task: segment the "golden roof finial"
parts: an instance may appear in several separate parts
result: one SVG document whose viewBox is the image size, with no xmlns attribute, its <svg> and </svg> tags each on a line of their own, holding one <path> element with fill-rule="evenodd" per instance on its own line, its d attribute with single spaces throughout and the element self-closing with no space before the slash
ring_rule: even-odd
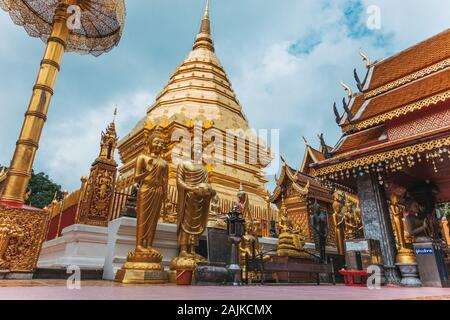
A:
<svg viewBox="0 0 450 320">
<path fill-rule="evenodd" d="M 209 19 L 209 0 L 206 0 L 205 10 L 204 15 L 204 19 Z"/>
<path fill-rule="evenodd" d="M 203 16 L 199 33 L 196 38 L 196 40 L 193 48 L 194 50 L 198 48 L 205 48 L 214 51 L 213 41 L 211 35 L 211 27 L 209 11 L 210 5 L 209 0 L 206 0 L 204 15 Z"/>
<path fill-rule="evenodd" d="M 359 54 L 362 58 L 365 63 L 366 63 L 366 68 L 369 69 L 371 67 L 372 63 L 370 59 L 367 55 L 363 53 L 362 49 L 360 49 Z"/>
<path fill-rule="evenodd" d="M 349 98 L 351 99 L 353 97 L 353 93 L 350 87 L 347 85 L 342 81 L 340 81 L 340 83 L 344 88 L 344 89 L 347 93 Z"/>
</svg>

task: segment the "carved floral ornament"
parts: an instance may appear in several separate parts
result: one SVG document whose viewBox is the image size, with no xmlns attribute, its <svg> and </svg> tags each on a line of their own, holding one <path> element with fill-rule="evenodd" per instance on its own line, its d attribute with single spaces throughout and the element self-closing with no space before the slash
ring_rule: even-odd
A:
<svg viewBox="0 0 450 320">
<path fill-rule="evenodd" d="M 320 181 L 335 181 L 352 177 L 356 178 L 358 174 L 362 172 L 367 173 L 373 172 L 377 173 L 380 183 L 383 184 L 382 173 L 402 171 L 406 167 L 410 168 L 423 161 L 426 161 L 433 165 L 435 172 L 438 172 L 437 164 L 444 161 L 445 158 L 450 158 L 450 137 L 446 137 L 411 146 L 368 156 L 353 160 L 340 162 L 340 163 L 316 169 L 313 169 L 313 174 L 318 177 Z"/>
</svg>

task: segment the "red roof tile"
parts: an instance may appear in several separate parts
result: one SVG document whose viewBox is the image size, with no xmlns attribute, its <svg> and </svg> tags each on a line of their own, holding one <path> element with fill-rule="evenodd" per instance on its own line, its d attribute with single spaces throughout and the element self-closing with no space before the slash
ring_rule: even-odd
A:
<svg viewBox="0 0 450 320">
<path fill-rule="evenodd" d="M 396 80 L 450 57 L 450 29 L 448 29 L 443 32 L 400 53 L 382 61 L 375 65 L 369 89 L 369 91 L 388 83 Z"/>
</svg>

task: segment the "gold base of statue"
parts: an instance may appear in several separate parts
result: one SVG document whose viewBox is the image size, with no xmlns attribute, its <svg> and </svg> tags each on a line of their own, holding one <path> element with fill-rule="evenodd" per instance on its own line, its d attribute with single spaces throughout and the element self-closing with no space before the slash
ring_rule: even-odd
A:
<svg viewBox="0 0 450 320">
<path fill-rule="evenodd" d="M 299 251 L 295 249 L 280 249 L 280 247 L 277 251 L 277 256 L 282 257 L 304 257 L 307 255 L 303 252 Z"/>
<path fill-rule="evenodd" d="M 406 248 L 398 251 L 396 258 L 396 263 L 405 264 L 413 264 L 417 262 L 416 259 L 414 252 L 412 249 L 408 249 Z"/>
<path fill-rule="evenodd" d="M 197 254 L 195 255 L 191 255 L 184 257 L 177 257 L 172 259 L 170 263 L 169 280 L 170 283 L 176 283 L 176 276 L 177 270 L 195 270 L 197 266 L 198 263 L 204 262 L 208 261 L 205 258 Z"/>
<path fill-rule="evenodd" d="M 46 236 L 47 232 L 49 216 L 47 212 L 38 209 L 18 208 L 7 206 L 0 206 L 0 270 L 7 270 L 12 273 L 32 273 L 36 268 L 41 248 Z"/>
<path fill-rule="evenodd" d="M 282 233 L 279 237 L 279 241 L 277 251 L 277 255 L 283 257 L 304 257 L 306 254 L 302 251 L 305 243 L 301 236 L 297 234 L 287 233 Z"/>
<path fill-rule="evenodd" d="M 115 281 L 127 284 L 163 284 L 168 282 L 168 274 L 164 270 L 162 263 L 162 257 L 155 249 L 148 252 L 132 252 L 128 254 L 127 261 L 123 266 L 116 274 Z"/>
</svg>

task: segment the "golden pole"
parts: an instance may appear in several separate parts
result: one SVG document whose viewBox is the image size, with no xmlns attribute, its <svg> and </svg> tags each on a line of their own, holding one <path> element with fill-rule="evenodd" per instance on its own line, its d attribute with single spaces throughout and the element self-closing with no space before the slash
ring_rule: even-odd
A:
<svg viewBox="0 0 450 320">
<path fill-rule="evenodd" d="M 60 69 L 61 60 L 64 53 L 69 32 L 67 25 L 68 14 L 67 13 L 67 4 L 60 3 L 55 13 L 52 31 L 51 35 L 48 40 L 46 50 L 41 65 L 31 99 L 25 117 L 13 157 L 4 186 L 3 193 L 0 198 L 0 204 L 19 207 L 23 205 L 24 201 L 24 197 L 31 175 L 32 168 L 44 124 L 46 120 L 48 109 L 53 92 L 54 85 Z"/>
</svg>

